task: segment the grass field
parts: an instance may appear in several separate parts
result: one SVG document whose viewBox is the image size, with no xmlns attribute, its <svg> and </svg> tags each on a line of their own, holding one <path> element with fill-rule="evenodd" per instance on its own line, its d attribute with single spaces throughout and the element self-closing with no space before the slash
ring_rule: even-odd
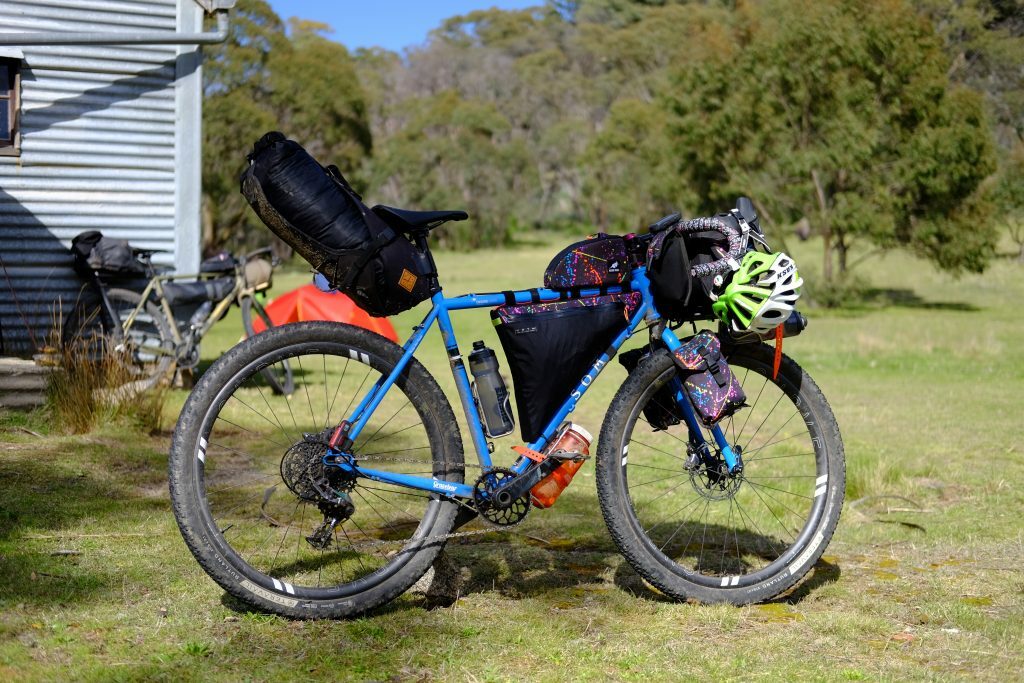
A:
<svg viewBox="0 0 1024 683">
<path fill-rule="evenodd" d="M 448 549 L 460 577 L 459 599 L 452 606 L 432 609 L 414 592 L 360 619 L 338 622 L 295 622 L 248 611 L 207 578 L 183 545 L 170 511 L 166 487 L 168 437 L 186 393 L 170 393 L 162 432 L 147 436 L 117 425 L 77 438 L 52 433 L 44 413 L 0 415 L 0 680 L 407 680 L 950 679 L 1014 680 L 1020 677 L 1024 639 L 1023 419 L 1024 357 L 1019 301 L 1024 297 L 1024 267 L 999 259 L 987 274 L 952 280 L 909 256 L 894 254 L 872 263 L 875 303 L 843 312 L 810 311 L 810 329 L 784 346 L 817 380 L 837 415 L 848 455 L 847 503 L 838 532 L 822 560 L 795 593 L 768 604 L 740 608 L 670 603 L 649 589 L 618 556 L 601 519 L 589 462 L 550 511 L 536 511 L 513 533 L 483 536 Z M 558 244 L 543 244 L 507 251 L 439 256 L 447 292 L 484 291 L 535 284 Z M 572 417 L 597 434 L 605 407 L 626 373 L 613 362 Z M 460 313 L 455 324 L 464 350 L 477 338 L 499 348 L 485 311 Z M 204 357 L 212 360 L 236 341 L 241 328 L 235 311 L 205 342 Z M 431 336 L 421 357 L 447 393 L 453 386 L 439 340 Z M 394 319 L 402 339 L 423 313 L 419 308 Z M 499 462 L 512 462 L 511 437 L 497 441 Z M 278 292 L 307 280 L 306 274 L 278 277 Z M 813 243 L 796 250 L 797 262 L 816 259 Z"/>
</svg>

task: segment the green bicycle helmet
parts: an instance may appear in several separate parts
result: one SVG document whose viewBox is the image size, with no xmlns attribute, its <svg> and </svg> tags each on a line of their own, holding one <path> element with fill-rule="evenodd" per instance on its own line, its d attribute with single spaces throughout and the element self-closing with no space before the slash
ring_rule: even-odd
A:
<svg viewBox="0 0 1024 683">
<path fill-rule="evenodd" d="M 739 268 L 712 306 L 713 313 L 736 333 L 749 332 L 768 334 L 789 317 L 800 295 L 799 289 L 803 283 L 791 258 L 783 252 L 767 254 L 751 250 L 742 258 Z"/>
</svg>

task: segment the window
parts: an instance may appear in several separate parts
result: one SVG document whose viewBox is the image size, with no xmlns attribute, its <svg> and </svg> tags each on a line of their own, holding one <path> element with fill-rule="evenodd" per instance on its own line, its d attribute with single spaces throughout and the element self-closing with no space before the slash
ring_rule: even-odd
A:
<svg viewBox="0 0 1024 683">
<path fill-rule="evenodd" d="M 0 155 L 10 156 L 20 154 L 19 116 L 20 102 L 20 60 L 0 57 Z"/>
</svg>

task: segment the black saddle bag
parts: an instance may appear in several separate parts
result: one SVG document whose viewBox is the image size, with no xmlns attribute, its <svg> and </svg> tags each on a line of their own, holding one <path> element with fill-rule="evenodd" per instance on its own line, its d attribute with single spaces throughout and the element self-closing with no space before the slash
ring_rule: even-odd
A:
<svg viewBox="0 0 1024 683">
<path fill-rule="evenodd" d="M 145 275 L 145 269 L 142 263 L 136 258 L 128 241 L 103 236 L 101 232 L 92 230 L 81 233 L 73 238 L 71 250 L 75 258 L 74 268 L 82 277 L 89 278 L 93 271 L 107 279 L 132 279 Z"/>
<path fill-rule="evenodd" d="M 335 166 L 323 167 L 297 143 L 275 131 L 262 136 L 248 156 L 249 166 L 241 178 L 241 191 L 262 221 L 280 238 L 291 246 L 335 287 L 349 296 L 361 307 L 374 316 L 392 315 L 413 307 L 433 294 L 433 279 L 428 260 L 405 236 L 396 232 L 370 211 Z"/>
</svg>

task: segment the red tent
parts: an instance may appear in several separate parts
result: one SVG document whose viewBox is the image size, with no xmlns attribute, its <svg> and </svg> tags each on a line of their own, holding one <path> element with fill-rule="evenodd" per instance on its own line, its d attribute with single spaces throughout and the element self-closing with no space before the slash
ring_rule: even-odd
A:
<svg viewBox="0 0 1024 683">
<path fill-rule="evenodd" d="M 397 333 L 387 318 L 374 318 L 360 308 L 345 294 L 338 292 L 322 292 L 311 283 L 286 293 L 274 299 L 265 309 L 275 325 L 301 321 L 320 320 L 337 321 L 359 326 L 377 333 L 397 343 L 398 339 Z M 265 329 L 263 322 L 254 316 L 253 325 L 257 333 Z"/>
</svg>

